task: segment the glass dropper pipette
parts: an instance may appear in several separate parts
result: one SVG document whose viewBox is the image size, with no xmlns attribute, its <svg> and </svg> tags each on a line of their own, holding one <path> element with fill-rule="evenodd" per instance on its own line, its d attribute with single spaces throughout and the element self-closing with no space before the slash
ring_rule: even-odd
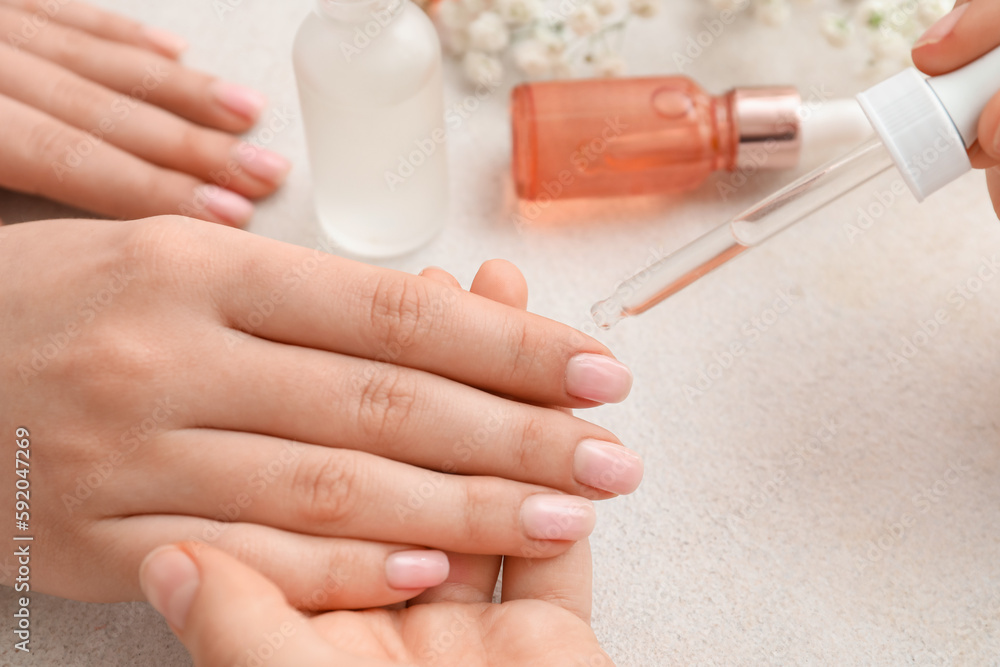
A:
<svg viewBox="0 0 1000 667">
<path fill-rule="evenodd" d="M 608 329 L 626 317 L 641 314 L 751 247 L 758 245 L 848 192 L 893 167 L 894 160 L 880 139 L 873 138 L 847 155 L 832 161 L 808 174 L 750 208 L 727 223 L 706 234 L 621 284 L 610 298 L 593 305 L 592 317 L 601 328 Z"/>
<path fill-rule="evenodd" d="M 612 296 L 594 305 L 591 312 L 597 324 L 607 330 L 626 317 L 641 314 L 748 249 L 759 244 L 895 165 L 918 201 L 972 169 L 966 151 L 977 139 L 979 117 L 997 89 L 996 79 L 1000 73 L 1000 47 L 950 74 L 926 79 L 911 67 L 857 96 L 878 137 L 792 183 L 725 224 L 620 284 Z"/>
</svg>

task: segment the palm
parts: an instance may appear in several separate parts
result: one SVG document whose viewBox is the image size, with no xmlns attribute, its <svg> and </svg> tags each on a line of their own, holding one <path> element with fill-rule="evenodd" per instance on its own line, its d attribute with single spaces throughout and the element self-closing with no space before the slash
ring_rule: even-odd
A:
<svg viewBox="0 0 1000 667">
<path fill-rule="evenodd" d="M 401 610 L 370 610 L 358 612 L 333 612 L 315 617 L 310 621 L 318 633 L 336 648 L 359 658 L 378 659 L 406 665 L 517 667 L 528 665 L 610 665 L 611 661 L 601 649 L 592 629 L 576 615 L 554 604 L 537 600 L 516 600 L 500 604 L 478 603 L 441 603 L 417 605 Z"/>
</svg>

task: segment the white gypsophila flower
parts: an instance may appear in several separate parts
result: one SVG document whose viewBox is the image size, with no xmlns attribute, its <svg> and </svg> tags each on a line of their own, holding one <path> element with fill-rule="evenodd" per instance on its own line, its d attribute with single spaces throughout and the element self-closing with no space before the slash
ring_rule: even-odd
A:
<svg viewBox="0 0 1000 667">
<path fill-rule="evenodd" d="M 442 31 L 442 41 L 447 50 L 454 55 L 461 55 L 468 51 L 470 46 L 470 42 L 468 33 L 466 29 L 447 29 Z"/>
<path fill-rule="evenodd" d="M 849 41 L 853 32 L 852 25 L 845 16 L 829 12 L 821 16 L 821 32 L 828 42 L 835 47 L 844 47 Z"/>
<path fill-rule="evenodd" d="M 890 10 L 890 6 L 883 0 L 863 0 L 857 7 L 854 13 L 854 19 L 862 28 L 877 29 L 881 26 Z"/>
<path fill-rule="evenodd" d="M 456 2 L 460 2 L 473 19 L 480 14 L 490 8 L 491 0 L 443 0 L 446 2 L 451 1 Z"/>
<path fill-rule="evenodd" d="M 924 27 L 928 27 L 945 15 L 951 8 L 952 3 L 947 0 L 924 0 L 919 3 L 919 7 L 917 13 L 917 19 Z"/>
<path fill-rule="evenodd" d="M 577 8 L 568 18 L 568 24 L 574 33 L 582 37 L 586 37 L 595 33 L 601 28 L 601 19 L 593 5 L 588 3 Z"/>
<path fill-rule="evenodd" d="M 656 15 L 660 8 L 659 0 L 629 0 L 629 8 L 632 13 L 642 18 L 650 18 Z"/>
<path fill-rule="evenodd" d="M 550 55 L 557 55 L 563 53 L 567 47 L 567 40 L 562 34 L 544 25 L 537 25 L 533 34 L 533 39 L 542 44 Z"/>
<path fill-rule="evenodd" d="M 606 51 L 594 57 L 593 65 L 596 75 L 603 77 L 616 77 L 622 75 L 625 71 L 627 63 L 622 56 L 616 52 Z"/>
<path fill-rule="evenodd" d="M 476 51 L 470 51 L 464 55 L 463 64 L 463 69 L 466 76 L 471 82 L 490 87 L 498 86 L 503 76 L 503 66 L 499 59 L 492 55 Z"/>
<path fill-rule="evenodd" d="M 791 8 L 786 0 L 758 0 L 755 9 L 755 17 L 764 24 L 769 26 L 776 27 L 784 25 L 790 17 L 791 13 Z"/>
<path fill-rule="evenodd" d="M 529 39 L 522 42 L 515 47 L 513 54 L 514 63 L 522 72 L 531 77 L 540 77 L 548 75 L 551 71 L 552 65 L 552 58 L 546 46 L 535 39 Z"/>
<path fill-rule="evenodd" d="M 597 12 L 601 16 L 608 16 L 614 13 L 617 9 L 617 4 L 615 0 L 593 0 L 593 4 Z"/>
<path fill-rule="evenodd" d="M 496 12 L 486 11 L 472 21 L 468 28 L 469 42 L 470 48 L 487 53 L 497 53 L 506 48 L 510 41 L 510 34 L 505 22 Z"/>
<path fill-rule="evenodd" d="M 468 26 L 472 19 L 472 17 L 464 5 L 456 0 L 444 0 L 437 5 L 436 16 L 441 25 L 446 28 L 452 30 L 463 30 Z"/>
<path fill-rule="evenodd" d="M 497 0 L 496 5 L 496 12 L 509 24 L 517 26 L 529 24 L 536 20 L 542 11 L 541 3 L 537 0 Z"/>
<path fill-rule="evenodd" d="M 561 55 L 554 56 L 551 62 L 551 68 L 552 76 L 556 78 L 569 78 L 573 76 L 573 66 L 565 54 L 559 54 Z"/>
</svg>

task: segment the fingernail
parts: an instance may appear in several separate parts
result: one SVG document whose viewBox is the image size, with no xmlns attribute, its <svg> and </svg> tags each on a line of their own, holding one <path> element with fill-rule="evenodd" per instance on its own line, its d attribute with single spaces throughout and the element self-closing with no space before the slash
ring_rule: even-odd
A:
<svg viewBox="0 0 1000 667">
<path fill-rule="evenodd" d="M 164 546 L 149 554 L 140 567 L 140 585 L 149 602 L 167 621 L 171 626 L 179 631 L 183 630 L 189 610 L 200 585 L 200 573 L 195 563 L 185 552 L 175 546 Z"/>
<path fill-rule="evenodd" d="M 949 35 L 970 5 L 967 3 L 955 8 L 932 25 L 914 44 L 913 49 L 939 42 Z"/>
<path fill-rule="evenodd" d="M 244 86 L 223 81 L 217 81 L 210 85 L 212 93 L 219 102 L 230 111 L 251 120 L 255 121 L 268 102 L 263 94 Z"/>
<path fill-rule="evenodd" d="M 188 42 L 181 37 L 171 32 L 157 28 L 147 26 L 142 28 L 141 33 L 143 37 L 148 43 L 164 53 L 174 57 L 178 56 L 188 48 Z"/>
<path fill-rule="evenodd" d="M 274 152 L 254 146 L 248 143 L 242 143 L 236 148 L 237 162 L 250 174 L 261 180 L 274 184 L 279 184 L 284 180 L 291 168 L 291 162 L 286 158 Z"/>
<path fill-rule="evenodd" d="M 227 223 L 236 226 L 241 227 L 247 223 L 253 215 L 254 207 L 250 201 L 235 193 L 213 185 L 203 185 L 197 187 L 195 191 L 195 201 L 198 206 L 203 206 L 206 210 Z"/>
<path fill-rule="evenodd" d="M 521 523 L 526 536 L 536 540 L 576 541 L 583 539 L 591 534 L 595 526 L 596 518 L 593 503 L 588 500 L 573 496 L 541 494 L 531 496 L 524 501 L 521 508 Z"/>
<path fill-rule="evenodd" d="M 614 443 L 589 439 L 581 442 L 577 447 L 574 458 L 574 476 L 579 483 L 611 493 L 623 495 L 632 493 L 638 488 L 642 480 L 644 468 L 641 458 L 634 452 Z"/>
<path fill-rule="evenodd" d="M 566 371 L 566 391 L 576 397 L 601 403 L 617 403 L 625 400 L 631 390 L 633 379 L 632 373 L 625 365 L 610 357 L 594 354 L 580 354 L 570 360 Z"/>
<path fill-rule="evenodd" d="M 448 577 L 450 565 L 446 554 L 439 551 L 418 550 L 393 553 L 386 561 L 386 575 L 389 586 L 398 590 L 412 590 L 429 588 L 443 583 Z"/>
</svg>

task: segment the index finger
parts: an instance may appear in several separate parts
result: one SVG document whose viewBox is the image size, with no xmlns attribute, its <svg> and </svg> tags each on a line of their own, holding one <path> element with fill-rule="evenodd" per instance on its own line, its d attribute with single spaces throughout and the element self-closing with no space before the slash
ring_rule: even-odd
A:
<svg viewBox="0 0 1000 667">
<path fill-rule="evenodd" d="M 932 76 L 948 73 L 965 65 L 1000 45 L 1000 2 L 980 0 L 957 4 L 955 8 L 927 32 L 917 43 L 912 54 L 914 64 L 922 71 Z M 942 25 L 946 31 L 951 23 L 950 30 L 941 35 Z"/>
<path fill-rule="evenodd" d="M 563 324 L 406 273 L 365 265 L 319 251 L 285 244 L 246 234 L 204 229 L 200 224 L 192 233 L 206 237 L 203 247 L 215 249 L 214 265 L 227 267 L 228 278 L 215 282 L 217 308 L 230 327 L 271 341 L 331 351 L 422 370 L 466 384 L 529 402 L 575 408 L 623 401 L 631 390 L 632 374 L 603 344 Z"/>
</svg>

